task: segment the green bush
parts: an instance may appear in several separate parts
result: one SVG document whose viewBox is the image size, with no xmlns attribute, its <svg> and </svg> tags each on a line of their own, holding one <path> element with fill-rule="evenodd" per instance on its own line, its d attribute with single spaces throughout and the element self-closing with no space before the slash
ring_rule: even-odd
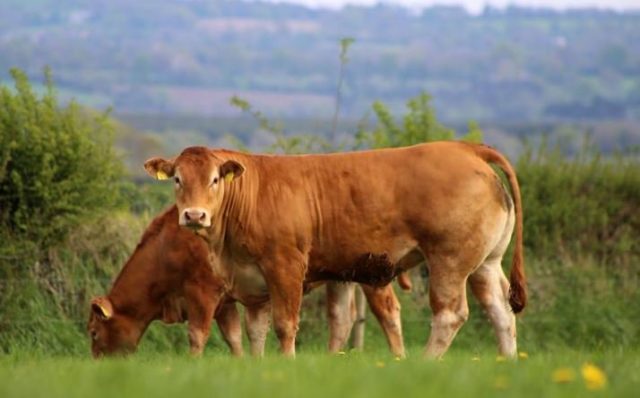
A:
<svg viewBox="0 0 640 398">
<path fill-rule="evenodd" d="M 525 227 L 525 246 L 538 257 L 545 258 L 563 257 L 568 258 L 592 257 L 600 261 L 610 263 L 629 262 L 640 258 L 640 177 L 640 162 L 634 156 L 623 156 L 604 158 L 596 150 L 586 147 L 572 159 L 563 155 L 559 148 L 550 148 L 544 143 L 536 150 L 529 148 L 517 162 L 518 177 L 521 185 Z"/>
<path fill-rule="evenodd" d="M 82 325 L 78 323 L 78 315 L 86 313 L 87 296 L 92 287 L 106 285 L 117 268 L 107 264 L 121 263 L 130 248 L 126 242 L 135 238 L 109 233 L 112 212 L 122 205 L 123 168 L 111 145 L 112 130 L 107 113 L 93 116 L 73 102 L 65 106 L 58 105 L 49 70 L 45 71 L 46 84 L 44 93 L 39 95 L 34 92 L 27 77 L 15 68 L 11 72 L 16 88 L 0 86 L 0 352 L 6 352 L 13 346 L 50 349 L 74 347 Z M 120 229 L 129 230 L 127 225 L 121 224 Z M 69 320 L 77 327 L 70 327 Z"/>
<path fill-rule="evenodd" d="M 395 118 L 384 103 L 375 101 L 372 107 L 378 123 L 373 130 L 369 130 L 365 124 L 361 125 L 355 135 L 355 148 L 359 149 L 366 148 L 378 148 L 407 146 L 426 142 L 444 140 L 454 140 L 457 136 L 455 131 L 442 125 L 437 119 L 435 112 L 431 104 L 431 97 L 427 92 L 423 92 L 417 96 L 407 101 L 407 113 L 403 116 L 401 125 L 397 123 Z M 459 139 L 474 142 L 482 142 L 482 133 L 475 122 L 470 122 L 468 133 Z"/>
<path fill-rule="evenodd" d="M 39 97 L 32 89 L 28 79 L 21 71 L 14 68 L 11 72 L 15 83 L 15 90 L 0 86 L 0 202 L 0 223 L 4 234 L 46 245 L 61 241 L 69 231 L 98 212 L 116 207 L 123 170 L 121 162 L 116 158 L 111 144 L 113 132 L 106 113 L 93 117 L 83 113 L 75 101 L 62 108 L 58 103 L 49 70 L 45 71 L 46 91 Z"/>
</svg>

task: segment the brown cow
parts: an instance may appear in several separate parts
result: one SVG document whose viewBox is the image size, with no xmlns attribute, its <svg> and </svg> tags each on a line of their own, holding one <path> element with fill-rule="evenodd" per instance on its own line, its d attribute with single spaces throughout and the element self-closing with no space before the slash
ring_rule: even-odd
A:
<svg viewBox="0 0 640 398">
<path fill-rule="evenodd" d="M 192 353 L 197 354 L 201 353 L 209 333 L 212 315 L 217 306 L 215 317 L 224 338 L 234 355 L 242 355 L 240 320 L 233 297 L 223 294 L 229 292 L 234 284 L 232 280 L 215 275 L 209 261 L 208 249 L 204 240 L 188 230 L 179 227 L 175 221 L 178 216 L 177 207 L 172 207 L 152 221 L 144 233 L 139 244 L 116 279 L 108 296 L 95 298 L 92 302 L 88 330 L 92 340 L 92 352 L 95 357 L 115 353 L 126 353 L 134 350 L 150 322 L 159 319 L 166 323 L 189 322 L 189 337 Z M 336 352 L 344 346 L 355 319 L 350 300 L 353 296 L 353 288 L 344 283 L 333 282 L 327 284 L 327 300 L 331 339 L 329 345 L 330 351 Z M 399 314 L 399 305 L 392 288 L 388 286 L 382 289 L 363 287 L 372 309 L 383 327 L 393 353 L 399 356 L 404 355 Z M 253 355 L 262 355 L 269 324 L 269 312 L 268 293 L 264 292 L 252 295 L 246 294 L 237 297 L 247 308 L 245 312 L 245 323 Z"/>
<path fill-rule="evenodd" d="M 406 256 L 423 255 L 429 268 L 430 302 L 433 313 L 432 330 L 424 353 L 429 357 L 441 357 L 468 316 L 465 282 L 470 281 L 473 292 L 485 308 L 497 334 L 500 354 L 512 357 L 516 354 L 516 330 L 514 313 L 523 310 L 526 300 L 523 255 L 522 211 L 519 187 L 513 167 L 499 152 L 487 146 L 456 142 L 438 142 L 401 148 L 321 155 L 280 156 L 276 155 L 255 155 L 196 147 L 187 148 L 175 159 L 152 158 L 145 163 L 146 172 L 159 179 L 174 177 L 179 224 L 199 230 L 207 235 L 211 252 L 219 254 L 221 273 L 249 272 L 254 276 L 263 276 L 271 297 L 274 326 L 284 354 L 293 356 L 304 281 L 333 279 L 383 285 L 416 261 L 405 261 Z M 516 224 L 516 242 L 509 284 L 501 267 L 501 261 Z M 496 164 L 506 173 L 513 195 L 513 202 L 489 162 Z"/>
</svg>

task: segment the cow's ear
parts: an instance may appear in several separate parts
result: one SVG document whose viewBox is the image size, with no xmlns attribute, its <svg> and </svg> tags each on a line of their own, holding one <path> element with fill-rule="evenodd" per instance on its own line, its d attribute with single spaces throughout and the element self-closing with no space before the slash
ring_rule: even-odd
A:
<svg viewBox="0 0 640 398">
<path fill-rule="evenodd" d="M 103 297 L 97 297 L 92 300 L 91 305 L 93 313 L 97 315 L 100 319 L 105 320 L 110 319 L 113 315 L 113 307 L 111 301 L 107 297 L 101 296 Z"/>
<path fill-rule="evenodd" d="M 235 178 L 240 177 L 243 173 L 245 169 L 239 162 L 232 160 L 228 160 L 220 166 L 219 171 L 219 175 L 226 180 L 224 181 L 231 182 Z"/>
<path fill-rule="evenodd" d="M 157 157 L 155 157 L 148 160 L 144 163 L 144 167 L 146 171 L 150 176 L 159 180 L 164 180 L 174 176 L 175 168 L 173 159 L 169 159 L 169 160 Z"/>
</svg>

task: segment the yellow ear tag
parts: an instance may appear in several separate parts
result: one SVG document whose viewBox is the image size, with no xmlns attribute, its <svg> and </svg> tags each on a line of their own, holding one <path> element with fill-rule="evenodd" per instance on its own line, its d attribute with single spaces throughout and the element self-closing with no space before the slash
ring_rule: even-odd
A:
<svg viewBox="0 0 640 398">
<path fill-rule="evenodd" d="M 105 306 L 98 304 L 98 305 L 105 317 L 106 318 L 108 319 L 111 318 L 112 314 Z"/>
<path fill-rule="evenodd" d="M 234 173 L 232 172 L 230 172 L 226 174 L 224 178 L 227 183 L 231 183 L 234 178 Z"/>
<path fill-rule="evenodd" d="M 156 176 L 158 180 L 165 180 L 169 178 L 165 172 L 161 171 L 157 171 Z"/>
</svg>

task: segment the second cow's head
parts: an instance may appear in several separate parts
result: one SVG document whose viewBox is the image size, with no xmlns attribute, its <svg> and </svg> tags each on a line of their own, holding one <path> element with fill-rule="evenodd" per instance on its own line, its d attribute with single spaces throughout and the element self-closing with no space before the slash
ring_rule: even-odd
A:
<svg viewBox="0 0 640 398">
<path fill-rule="evenodd" d="M 214 152 L 204 147 L 188 147 L 175 159 L 152 158 L 146 161 L 144 165 L 145 169 L 151 176 L 160 180 L 173 178 L 175 185 L 176 203 L 179 213 L 179 225 L 195 228 L 205 228 L 211 226 L 211 220 L 221 209 L 225 192 L 233 182 L 243 174 L 245 168 L 237 161 L 216 156 Z"/>
</svg>

